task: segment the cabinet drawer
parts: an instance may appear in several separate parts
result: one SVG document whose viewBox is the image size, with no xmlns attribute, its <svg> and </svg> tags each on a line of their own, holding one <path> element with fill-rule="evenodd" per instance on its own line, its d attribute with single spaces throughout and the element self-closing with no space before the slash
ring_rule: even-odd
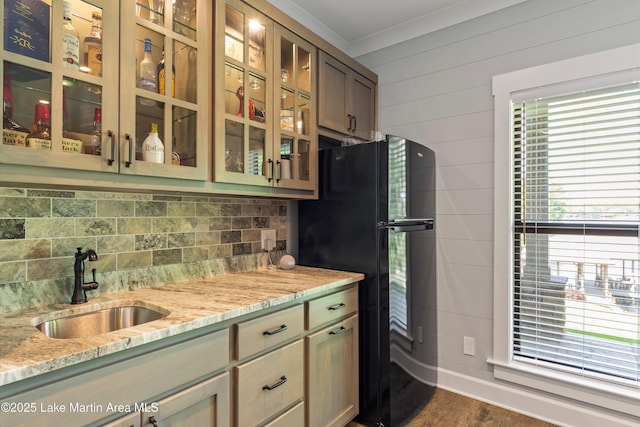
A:
<svg viewBox="0 0 640 427">
<path fill-rule="evenodd" d="M 336 320 L 355 312 L 358 310 L 358 297 L 357 286 L 349 289 L 307 302 L 307 329 L 310 330 L 329 322 Z"/>
<path fill-rule="evenodd" d="M 236 388 L 237 395 L 235 404 L 236 422 L 237 427 L 253 426 L 274 415 L 298 400 L 302 400 L 304 391 L 304 349 L 302 339 L 293 343 L 239 366 L 235 368 Z"/>
<path fill-rule="evenodd" d="M 294 307 L 242 323 L 237 324 L 236 355 L 237 359 L 241 360 L 264 350 L 268 349 L 295 338 L 303 332 L 304 312 L 302 304 Z"/>
<path fill-rule="evenodd" d="M 264 425 L 264 427 L 299 427 L 304 426 L 304 402 L 301 402 L 270 422 Z"/>
</svg>

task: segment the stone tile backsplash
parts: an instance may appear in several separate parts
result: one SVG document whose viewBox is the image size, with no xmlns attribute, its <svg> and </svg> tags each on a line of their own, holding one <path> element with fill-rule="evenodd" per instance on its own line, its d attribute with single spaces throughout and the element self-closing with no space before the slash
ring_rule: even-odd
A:
<svg viewBox="0 0 640 427">
<path fill-rule="evenodd" d="M 92 267 L 101 273 L 205 261 L 233 256 L 261 253 L 261 229 L 276 229 L 277 249 L 286 250 L 286 202 L 279 200 L 221 197 L 181 196 L 108 192 L 0 188 L 0 286 L 11 286 L 14 291 L 35 281 L 73 277 L 74 253 L 78 247 L 95 249 L 100 259 L 86 266 L 88 276 Z"/>
</svg>

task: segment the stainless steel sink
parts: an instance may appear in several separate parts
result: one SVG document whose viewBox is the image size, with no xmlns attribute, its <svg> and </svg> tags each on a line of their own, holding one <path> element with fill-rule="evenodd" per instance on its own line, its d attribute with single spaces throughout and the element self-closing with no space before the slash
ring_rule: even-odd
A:
<svg viewBox="0 0 640 427">
<path fill-rule="evenodd" d="M 167 313 L 141 306 L 130 305 L 99 309 L 85 313 L 77 314 L 44 321 L 36 325 L 39 330 L 48 337 L 62 339 L 89 337 L 146 323 L 166 317 Z"/>
</svg>

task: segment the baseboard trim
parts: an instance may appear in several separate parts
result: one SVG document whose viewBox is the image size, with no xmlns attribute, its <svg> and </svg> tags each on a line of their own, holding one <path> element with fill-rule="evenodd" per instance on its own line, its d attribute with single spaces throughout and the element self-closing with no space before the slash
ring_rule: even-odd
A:
<svg viewBox="0 0 640 427">
<path fill-rule="evenodd" d="M 600 427 L 604 425 L 608 427 L 637 427 L 640 421 L 638 418 L 597 409 L 591 405 L 563 398 L 550 394 L 545 396 L 527 389 L 509 386 L 504 384 L 482 380 L 458 373 L 450 370 L 439 368 L 437 372 L 437 387 L 512 411 L 561 426 Z"/>
</svg>

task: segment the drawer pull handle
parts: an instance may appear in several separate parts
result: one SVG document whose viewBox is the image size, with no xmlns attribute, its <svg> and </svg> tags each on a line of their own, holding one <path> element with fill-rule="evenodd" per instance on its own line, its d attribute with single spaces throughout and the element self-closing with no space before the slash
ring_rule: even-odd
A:
<svg viewBox="0 0 640 427">
<path fill-rule="evenodd" d="M 269 331 L 269 330 L 263 332 L 263 335 L 271 336 L 285 331 L 288 329 L 287 325 L 284 324 L 279 327 L 279 328 L 272 330 Z"/>
<path fill-rule="evenodd" d="M 261 389 L 269 391 L 274 389 L 282 385 L 287 382 L 287 379 L 285 375 L 281 376 L 279 381 L 271 385 L 266 385 Z"/>
<path fill-rule="evenodd" d="M 328 310 L 333 311 L 341 309 L 347 306 L 343 303 L 341 303 L 328 307 Z"/>
<path fill-rule="evenodd" d="M 154 416 L 150 416 L 152 417 L 149 417 L 149 423 L 155 427 L 159 426 L 158 425 L 158 423 Z"/>
<path fill-rule="evenodd" d="M 347 330 L 344 326 L 341 326 L 341 327 L 335 330 L 329 332 L 329 335 L 337 335 Z"/>
</svg>

